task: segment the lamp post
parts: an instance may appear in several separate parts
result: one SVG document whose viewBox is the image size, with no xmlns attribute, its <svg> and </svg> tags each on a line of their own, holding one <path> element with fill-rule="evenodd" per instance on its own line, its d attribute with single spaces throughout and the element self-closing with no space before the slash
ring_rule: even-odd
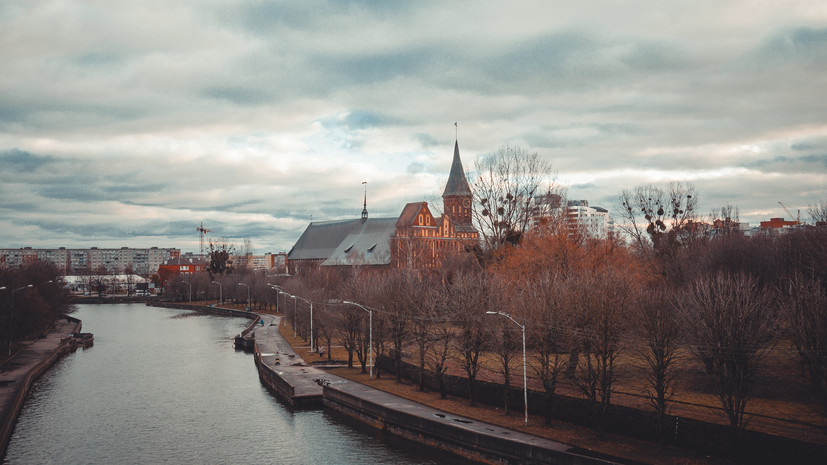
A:
<svg viewBox="0 0 827 465">
<path fill-rule="evenodd" d="M 356 306 L 368 312 L 369 314 L 369 362 L 370 370 L 369 379 L 373 379 L 373 356 L 372 333 L 372 309 L 357 303 L 350 301 L 343 301 L 344 304 L 348 304 Z"/>
<path fill-rule="evenodd" d="M 190 282 L 186 281 L 181 281 L 184 283 L 188 284 L 189 288 L 189 301 L 191 304 L 192 300 L 192 287 Z"/>
<path fill-rule="evenodd" d="M 313 328 L 313 302 L 307 299 L 301 297 L 293 296 L 294 300 L 297 298 L 302 300 L 308 303 L 310 312 L 310 349 L 312 353 L 314 351 Z"/>
<path fill-rule="evenodd" d="M 9 329 L 8 342 L 8 356 L 11 357 L 11 348 L 12 330 L 12 326 L 14 306 L 14 295 L 17 291 L 34 287 L 33 283 L 28 285 L 17 288 L 12 290 L 12 297 L 10 310 L 9 315 L 9 326 L 8 331 Z"/>
<path fill-rule="evenodd" d="M 271 285 L 272 286 L 268 286 L 276 292 L 276 312 L 278 315 L 279 311 L 279 301 L 280 289 L 277 287 L 279 286 Z"/>
<path fill-rule="evenodd" d="M 215 281 L 210 282 L 213 284 L 217 284 L 219 286 L 220 296 L 220 303 L 224 304 L 223 303 L 223 286 L 219 283 Z"/>
<path fill-rule="evenodd" d="M 239 282 L 238 285 L 245 286 L 247 289 L 248 298 L 247 301 L 247 310 L 251 309 L 250 308 L 250 289 L 249 285 L 245 284 L 246 283 Z"/>
<path fill-rule="evenodd" d="M 512 316 L 504 312 L 496 311 L 487 311 L 486 314 L 491 315 L 500 315 L 505 317 L 509 319 L 514 323 L 521 328 L 522 332 L 523 361 L 524 394 L 525 420 L 525 425 L 528 426 L 528 411 L 527 388 L 526 361 L 526 353 L 525 330 L 525 326 L 516 321 Z"/>
<path fill-rule="evenodd" d="M 295 295 L 289 294 L 288 295 L 293 298 L 294 302 L 293 326 L 294 332 L 294 340 L 297 336 L 296 322 L 297 318 L 297 299 Z"/>
</svg>

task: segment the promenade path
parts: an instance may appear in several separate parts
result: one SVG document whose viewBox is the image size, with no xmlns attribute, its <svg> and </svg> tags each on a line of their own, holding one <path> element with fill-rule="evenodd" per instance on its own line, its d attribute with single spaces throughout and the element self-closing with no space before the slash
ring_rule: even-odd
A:
<svg viewBox="0 0 827 465">
<path fill-rule="evenodd" d="M 255 338 L 261 362 L 265 368 L 271 370 L 288 385 L 292 387 L 292 399 L 286 399 L 292 404 L 304 404 L 303 399 L 317 398 L 321 404 L 322 386 L 313 380 L 330 376 L 327 372 L 312 366 L 307 366 L 305 362 L 279 333 L 278 327 L 283 319 L 279 316 L 260 314 L 259 321 L 247 336 Z"/>
<path fill-rule="evenodd" d="M 4 455 L 17 418 L 18 417 L 28 389 L 35 379 L 47 369 L 60 355 L 61 341 L 72 337 L 76 333 L 80 331 L 81 323 L 64 318 L 57 321 L 53 329 L 47 333 L 45 337 L 31 341 L 21 350 L 0 366 L 0 423 L 0 459 Z"/>
<path fill-rule="evenodd" d="M 419 425 L 427 435 L 427 430 L 454 431 L 457 436 L 474 438 L 482 449 L 488 444 L 508 442 L 506 449 L 524 449 L 540 450 L 542 456 L 558 455 L 567 459 L 542 463 L 601 464 L 621 463 L 582 455 L 586 451 L 578 450 L 569 445 L 446 412 L 343 378 L 319 368 L 307 366 L 277 330 L 282 320 L 281 316 L 261 315 L 253 332 L 264 368 L 272 370 L 295 389 L 295 396 L 322 396 L 323 388 L 316 380 L 321 380 L 327 397 L 340 399 L 349 398 L 364 406 L 370 405 L 382 412 L 383 421 L 389 421 L 393 415 L 388 413 L 400 413 L 407 418 L 406 422 Z M 339 391 L 344 395 L 335 395 L 330 391 Z M 325 406 L 330 400 L 325 396 Z M 278 356 L 279 364 L 274 364 Z M 412 423 L 409 418 L 416 418 Z"/>
</svg>

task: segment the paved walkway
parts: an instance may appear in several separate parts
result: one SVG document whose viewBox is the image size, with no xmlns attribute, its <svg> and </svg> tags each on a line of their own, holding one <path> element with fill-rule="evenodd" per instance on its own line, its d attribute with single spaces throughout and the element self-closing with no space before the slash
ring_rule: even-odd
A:
<svg viewBox="0 0 827 465">
<path fill-rule="evenodd" d="M 272 370 L 287 383 L 293 387 L 295 397 L 322 396 L 322 386 L 313 380 L 330 375 L 323 370 L 310 366 L 306 366 L 305 362 L 279 333 L 278 326 L 282 322 L 282 317 L 273 315 L 261 314 L 255 328 L 249 335 L 254 335 L 257 347 L 261 355 L 261 360 L 264 365 Z M 275 364 L 278 358 L 279 364 Z"/>
<path fill-rule="evenodd" d="M 277 329 L 282 320 L 280 316 L 262 315 L 254 331 L 257 346 L 266 367 L 271 367 L 281 378 L 294 387 L 296 396 L 321 395 L 323 388 L 315 379 L 322 379 L 327 388 L 341 391 L 349 395 L 370 403 L 377 404 L 384 408 L 415 416 L 427 422 L 433 422 L 458 430 L 458 435 L 474 434 L 484 442 L 486 437 L 496 440 L 507 440 L 520 447 L 545 449 L 575 456 L 581 456 L 572 446 L 529 434 L 442 411 L 362 384 L 345 379 L 324 370 L 310 366 L 302 366 L 304 362 L 281 335 Z M 575 463 L 616 463 L 590 458 Z M 275 365 L 278 356 L 280 364 Z"/>
</svg>

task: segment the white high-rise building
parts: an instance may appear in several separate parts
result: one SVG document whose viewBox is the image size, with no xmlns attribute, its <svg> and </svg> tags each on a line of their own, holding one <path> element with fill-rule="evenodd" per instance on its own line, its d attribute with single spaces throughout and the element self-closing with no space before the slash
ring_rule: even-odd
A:
<svg viewBox="0 0 827 465">
<path fill-rule="evenodd" d="M 534 199 L 534 208 L 532 216 L 532 228 L 539 229 L 549 221 L 564 221 L 570 235 L 578 233 L 595 238 L 607 238 L 615 235 L 615 225 L 606 208 L 589 206 L 588 200 L 568 201 L 563 207 L 563 199 L 557 195 L 539 196 Z"/>
</svg>

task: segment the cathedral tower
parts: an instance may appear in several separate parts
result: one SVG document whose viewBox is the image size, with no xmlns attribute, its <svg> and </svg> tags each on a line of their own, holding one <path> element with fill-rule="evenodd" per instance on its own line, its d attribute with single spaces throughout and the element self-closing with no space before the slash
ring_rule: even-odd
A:
<svg viewBox="0 0 827 465">
<path fill-rule="evenodd" d="M 473 196 L 463 169 L 459 153 L 458 142 L 455 140 L 454 156 L 448 180 L 443 195 L 443 201 L 444 215 L 449 218 L 451 222 L 457 225 L 471 225 L 472 221 L 471 210 L 471 204 L 473 200 Z"/>
</svg>

